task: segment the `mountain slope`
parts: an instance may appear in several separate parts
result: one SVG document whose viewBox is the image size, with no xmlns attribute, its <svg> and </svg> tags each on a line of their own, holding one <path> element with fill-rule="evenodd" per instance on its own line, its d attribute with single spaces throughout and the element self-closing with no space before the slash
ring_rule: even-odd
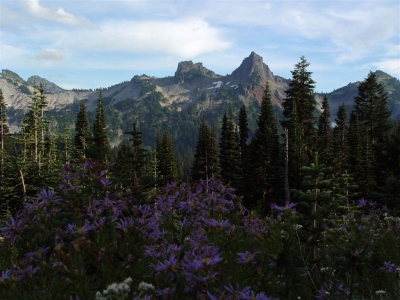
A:
<svg viewBox="0 0 400 300">
<path fill-rule="evenodd" d="M 250 114 L 249 119 L 251 129 L 255 126 L 258 106 L 261 101 L 264 88 L 267 81 L 270 87 L 275 111 L 280 115 L 282 108 L 281 103 L 285 96 L 285 91 L 288 87 L 289 80 L 275 75 L 263 61 L 262 57 L 253 52 L 229 75 L 222 76 L 215 73 L 199 63 L 188 61 L 180 62 L 174 75 L 162 78 L 151 77 L 146 75 L 134 76 L 131 80 L 117 84 L 103 90 L 104 104 L 108 109 L 112 124 L 110 129 L 115 131 L 115 139 L 121 132 L 121 128 L 117 128 L 117 124 L 125 126 L 135 118 L 142 119 L 135 111 L 141 112 L 150 110 L 151 114 L 155 115 L 162 110 L 170 115 L 161 116 L 168 121 L 175 114 L 173 118 L 180 118 L 181 111 L 188 114 L 193 118 L 206 115 L 218 126 L 220 116 L 230 104 L 237 108 L 244 102 Z M 53 123 L 55 129 L 59 119 L 64 119 L 63 125 L 73 127 L 74 117 L 72 107 L 77 107 L 79 101 L 85 100 L 89 112 L 95 109 L 99 91 L 87 90 L 66 90 L 47 80 L 38 76 L 32 76 L 25 82 L 18 74 L 4 69 L 0 75 L 0 85 L 6 101 L 11 108 L 10 115 L 10 120 L 13 130 L 17 130 L 22 114 L 29 104 L 34 85 L 43 84 L 49 104 L 47 108 L 47 115 L 54 117 Z M 393 112 L 391 117 L 400 119 L 400 81 L 393 77 L 381 71 L 376 71 L 378 78 L 384 85 L 389 96 L 388 105 Z M 350 112 L 359 81 L 337 89 L 326 95 L 329 99 L 332 111 L 332 121 L 335 117 L 338 107 L 344 102 L 349 113 Z M 315 94 L 317 102 L 321 103 L 323 94 Z M 156 123 L 155 117 L 150 119 Z M 163 121 L 158 120 L 159 125 Z"/>
</svg>

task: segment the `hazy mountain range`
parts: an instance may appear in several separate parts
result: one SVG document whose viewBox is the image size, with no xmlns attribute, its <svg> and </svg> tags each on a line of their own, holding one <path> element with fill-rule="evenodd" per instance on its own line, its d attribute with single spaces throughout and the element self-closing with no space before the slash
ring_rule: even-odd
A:
<svg viewBox="0 0 400 300">
<path fill-rule="evenodd" d="M 122 125 L 130 119 L 139 118 L 140 107 L 144 106 L 150 114 L 153 107 L 165 113 L 159 122 L 166 122 L 166 118 L 177 115 L 181 112 L 190 110 L 190 115 L 197 117 L 202 114 L 211 115 L 220 110 L 231 99 L 235 99 L 237 106 L 241 103 L 245 103 L 248 108 L 255 107 L 260 103 L 267 80 L 272 93 L 272 100 L 278 114 L 281 110 L 281 104 L 290 80 L 273 74 L 269 67 L 264 63 L 262 57 L 252 52 L 249 57 L 245 58 L 240 66 L 229 75 L 224 76 L 216 74 L 199 63 L 188 61 L 180 62 L 174 75 L 162 78 L 158 78 L 145 75 L 136 75 L 131 80 L 116 84 L 103 90 L 104 104 L 108 106 L 109 116 L 119 118 Z M 85 100 L 89 111 L 94 111 L 99 94 L 98 90 L 66 90 L 47 80 L 38 76 L 32 76 L 26 82 L 17 74 L 9 70 L 3 70 L 0 76 L 0 86 L 6 101 L 10 108 L 9 116 L 13 131 L 17 130 L 22 115 L 28 106 L 33 89 L 33 85 L 43 84 L 49 106 L 47 107 L 48 114 L 53 116 L 53 123 L 54 127 L 63 119 L 63 125 L 73 124 L 75 117 L 72 113 L 76 111 L 79 102 Z M 389 97 L 387 106 L 392 110 L 392 119 L 400 119 L 400 81 L 392 76 L 381 71 L 376 71 L 378 78 L 384 85 Z M 332 121 L 339 106 L 343 101 L 350 113 L 359 82 L 355 82 L 343 87 L 339 87 L 327 95 L 329 99 L 332 111 Z M 315 93 L 316 101 L 320 103 L 324 94 Z M 135 106 L 136 108 L 131 117 L 126 117 Z M 120 136 L 122 132 L 116 132 L 115 137 Z"/>
</svg>

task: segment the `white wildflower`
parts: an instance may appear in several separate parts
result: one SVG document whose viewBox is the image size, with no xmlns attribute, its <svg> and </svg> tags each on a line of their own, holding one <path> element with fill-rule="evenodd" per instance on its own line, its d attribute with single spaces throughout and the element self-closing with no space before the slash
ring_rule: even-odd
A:
<svg viewBox="0 0 400 300">
<path fill-rule="evenodd" d="M 145 282 L 140 282 L 139 285 L 138 289 L 141 291 L 146 292 L 150 292 L 154 290 L 156 288 L 153 285 Z"/>
<path fill-rule="evenodd" d="M 299 224 L 295 224 L 294 226 L 293 224 L 293 228 L 296 230 L 300 230 L 299 229 L 303 228 L 303 226 Z"/>
<path fill-rule="evenodd" d="M 386 292 L 382 290 L 378 290 L 374 293 L 377 295 L 382 295 L 386 293 Z"/>
</svg>

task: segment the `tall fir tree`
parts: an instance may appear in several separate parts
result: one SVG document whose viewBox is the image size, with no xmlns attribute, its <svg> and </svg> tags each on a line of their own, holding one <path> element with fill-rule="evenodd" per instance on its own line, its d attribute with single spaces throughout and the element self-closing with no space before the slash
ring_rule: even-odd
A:
<svg viewBox="0 0 400 300">
<path fill-rule="evenodd" d="M 217 137 L 216 132 L 214 127 L 210 128 L 206 123 L 204 118 L 202 118 L 199 128 L 198 140 L 197 143 L 194 157 L 194 161 L 192 166 L 191 173 L 192 180 L 195 181 L 202 179 L 211 179 L 215 180 L 219 179 L 219 170 L 218 153 L 216 137 Z"/>
<path fill-rule="evenodd" d="M 159 135 L 156 145 L 156 154 L 158 170 L 158 176 L 162 176 L 164 183 L 170 181 L 175 181 L 177 178 L 176 170 L 176 166 L 174 158 L 174 148 L 171 135 L 166 130 L 161 137 Z"/>
<path fill-rule="evenodd" d="M 240 151 L 241 169 L 241 183 L 239 189 L 237 193 L 242 196 L 245 194 L 246 186 L 246 179 L 248 176 L 247 160 L 248 152 L 248 137 L 249 127 L 247 115 L 246 111 L 246 107 L 244 105 L 240 108 L 238 120 L 239 136 L 239 147 Z"/>
<path fill-rule="evenodd" d="M 99 92 L 99 97 L 96 110 L 96 114 L 95 121 L 93 125 L 93 147 L 91 155 L 95 160 L 103 163 L 109 161 L 110 151 L 110 146 L 107 134 L 107 125 L 104 110 L 103 102 L 102 91 Z"/>
<path fill-rule="evenodd" d="M 7 104 L 5 101 L 3 94 L 2 89 L 0 89 L 0 150 L 3 151 L 5 150 L 5 145 L 7 138 L 9 134 L 9 127 L 7 113 Z"/>
<path fill-rule="evenodd" d="M 77 158 L 81 158 L 85 159 L 92 140 L 92 136 L 87 116 L 86 107 L 85 103 L 81 101 L 79 108 L 76 118 L 75 126 L 74 147 L 74 156 Z"/>
<path fill-rule="evenodd" d="M 240 150 L 238 140 L 238 134 L 236 129 L 236 125 L 234 121 L 234 116 L 232 106 L 231 106 L 229 111 L 228 118 L 225 113 L 222 122 L 222 129 L 220 139 L 219 161 L 220 169 L 220 173 L 222 181 L 226 184 L 230 184 L 233 188 L 241 189 L 241 169 Z"/>
<path fill-rule="evenodd" d="M 327 96 L 325 95 L 323 99 L 322 106 L 322 112 L 318 120 L 317 139 L 317 148 L 319 155 L 319 160 L 321 164 L 329 165 L 332 163 L 333 153 L 332 128 L 330 122 L 330 117 L 331 115 L 329 103 Z"/>
<path fill-rule="evenodd" d="M 349 158 L 348 145 L 348 139 L 347 135 L 348 131 L 347 122 L 347 112 L 344 103 L 338 109 L 336 120 L 335 118 L 336 125 L 333 130 L 334 157 L 333 172 L 335 176 L 338 176 L 344 172 L 348 167 Z"/>
<path fill-rule="evenodd" d="M 278 202 L 283 195 L 283 181 L 281 161 L 280 156 L 281 148 L 278 131 L 278 122 L 275 117 L 271 100 L 271 94 L 267 83 L 263 96 L 261 104 L 260 113 L 257 122 L 257 128 L 253 138 L 250 142 L 248 160 L 249 176 L 247 182 L 247 191 L 244 199 L 244 203 L 248 208 L 252 208 L 258 206 L 265 211 L 269 209 L 271 202 Z"/>
<path fill-rule="evenodd" d="M 0 91 L 0 210 L 7 205 L 5 196 L 7 188 L 6 185 L 6 160 L 7 162 L 6 155 L 7 157 L 6 144 L 8 139 L 9 133 L 9 128 L 7 114 L 7 106 L 1 88 Z"/>
<path fill-rule="evenodd" d="M 348 132 L 348 158 L 350 163 L 348 167 L 349 167 L 349 172 L 352 176 L 357 186 L 362 187 L 364 184 L 364 174 L 365 176 L 364 168 L 365 162 L 364 164 L 365 157 L 363 136 L 364 134 L 356 111 L 353 106 L 352 112 L 350 114 Z"/>
<path fill-rule="evenodd" d="M 304 56 L 302 56 L 299 63 L 295 65 L 294 71 L 291 71 L 292 78 L 286 91 L 286 97 L 283 101 L 283 114 L 286 119 L 281 122 L 284 127 L 288 129 L 289 143 L 289 167 L 291 186 L 294 188 L 300 188 L 301 182 L 301 174 L 302 166 L 308 165 L 311 162 L 315 146 L 315 117 L 313 113 L 316 105 L 313 93 L 315 85 L 315 81 L 311 77 L 312 72 L 307 71 L 309 64 Z"/>
<path fill-rule="evenodd" d="M 148 155 L 147 150 L 143 147 L 142 136 L 142 132 L 137 128 L 137 124 L 133 122 L 133 130 L 129 132 L 123 132 L 126 134 L 130 134 L 132 137 L 131 142 L 132 140 L 132 150 L 126 149 L 128 153 L 131 151 L 133 156 L 126 161 L 131 167 L 131 172 L 132 176 L 131 181 L 132 186 L 140 189 L 140 180 L 142 176 L 146 173 L 146 166 Z"/>
<path fill-rule="evenodd" d="M 355 98 L 354 107 L 355 112 L 358 116 L 361 125 L 365 132 L 364 137 L 368 137 L 369 141 L 365 141 L 365 147 L 371 148 L 364 152 L 369 153 L 370 157 L 366 162 L 369 161 L 373 170 L 371 182 L 376 182 L 377 187 L 384 187 L 384 181 L 388 174 L 388 150 L 387 146 L 388 144 L 390 124 L 388 120 L 391 114 L 387 107 L 387 101 L 388 97 L 386 92 L 385 92 L 383 84 L 378 82 L 377 74 L 370 72 L 367 77 L 358 87 L 358 94 Z"/>
</svg>

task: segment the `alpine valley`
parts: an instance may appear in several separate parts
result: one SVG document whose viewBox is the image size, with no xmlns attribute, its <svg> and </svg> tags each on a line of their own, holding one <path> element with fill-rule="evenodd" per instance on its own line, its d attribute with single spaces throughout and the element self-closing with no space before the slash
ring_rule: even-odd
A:
<svg viewBox="0 0 400 300">
<path fill-rule="evenodd" d="M 189 61 L 180 62 L 174 75 L 163 78 L 158 78 L 146 75 L 135 75 L 131 80 L 116 84 L 102 90 L 109 137 L 112 146 L 116 146 L 129 137 L 123 133 L 130 130 L 134 122 L 138 124 L 143 134 L 143 142 L 145 146 L 152 147 L 158 134 L 166 130 L 171 134 L 177 155 L 180 159 L 193 157 L 199 124 L 202 117 L 210 124 L 214 124 L 218 133 L 223 114 L 228 111 L 231 105 L 236 116 L 242 104 L 246 105 L 251 137 L 256 127 L 256 122 L 265 85 L 268 81 L 270 87 L 273 105 L 278 116 L 282 118 L 282 101 L 288 88 L 289 80 L 273 74 L 269 67 L 264 63 L 262 57 L 253 52 L 245 59 L 240 66 L 229 75 L 221 76 L 206 68 L 202 64 Z M 0 86 L 9 109 L 8 114 L 11 132 L 17 132 L 22 118 L 29 106 L 34 87 L 42 84 L 48 104 L 45 114 L 53 132 L 62 132 L 69 128 L 73 133 L 80 102 L 84 101 L 87 107 L 89 122 L 93 123 L 99 90 L 66 90 L 47 80 L 38 76 L 32 76 L 26 82 L 17 74 L 9 70 L 2 70 L 0 77 Z M 383 83 L 388 96 L 388 107 L 392 112 L 391 119 L 400 119 L 400 81 L 381 71 L 375 71 L 378 81 Z M 355 82 L 339 88 L 327 94 L 332 112 L 331 120 L 334 121 L 339 106 L 344 103 L 348 114 L 351 110 L 359 82 Z M 325 94 L 315 93 L 318 105 L 314 114 L 319 115 L 319 107 Z M 191 162 L 189 158 L 185 164 L 189 166 Z"/>
</svg>

